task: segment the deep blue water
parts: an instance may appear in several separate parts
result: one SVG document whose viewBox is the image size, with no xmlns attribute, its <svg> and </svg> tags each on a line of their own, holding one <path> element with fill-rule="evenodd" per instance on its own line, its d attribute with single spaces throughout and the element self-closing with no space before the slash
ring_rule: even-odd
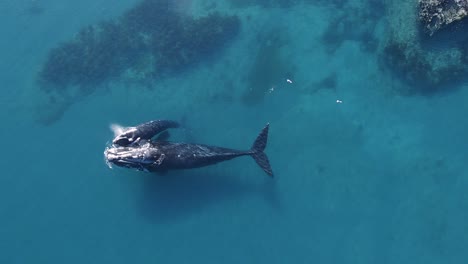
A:
<svg viewBox="0 0 468 264">
<path fill-rule="evenodd" d="M 296 6 L 286 1 L 263 1 L 259 6 L 250 1 L 238 1 L 237 5 L 222 1 L 179 1 L 172 7 L 183 13 L 203 15 L 210 9 L 240 15 L 242 22 L 240 32 L 221 52 L 187 70 L 157 81 L 151 88 L 116 81 L 86 96 L 74 98 L 68 106 L 48 105 L 34 80 L 50 49 L 71 38 L 83 26 L 118 16 L 139 0 L 111 1 L 6 0 L 1 3 L 0 74 L 1 91 L 0 110 L 2 149 L 0 157 L 0 263 L 428 263 L 464 263 L 468 257 L 468 175 L 467 171 L 468 87 L 463 81 L 447 92 L 425 95 L 401 95 L 398 88 L 408 85 L 379 64 L 377 43 L 386 37 L 387 17 L 376 18 L 366 27 L 367 15 L 356 16 L 348 30 L 336 24 L 336 19 L 347 17 L 342 7 L 375 8 L 374 12 L 382 12 L 380 4 L 362 5 L 368 1 L 325 3 L 321 1 Z M 111 137 L 110 124 L 134 125 L 148 120 L 160 118 L 182 120 L 186 128 L 172 133 L 171 140 L 181 140 L 244 149 L 249 147 L 264 124 L 270 122 L 270 136 L 266 151 L 276 176 L 272 179 L 265 175 L 250 158 L 241 158 L 202 169 L 172 172 L 162 176 L 122 169 L 109 169 L 104 162 L 103 151 Z M 251 83 L 268 86 L 256 103 L 246 103 L 243 99 Z M 262 49 L 266 62 L 257 70 L 249 71 Z"/>
</svg>

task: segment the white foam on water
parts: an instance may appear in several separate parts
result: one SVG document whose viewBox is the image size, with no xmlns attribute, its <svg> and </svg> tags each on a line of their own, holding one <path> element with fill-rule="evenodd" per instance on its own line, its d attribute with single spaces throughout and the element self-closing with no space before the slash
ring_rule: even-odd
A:
<svg viewBox="0 0 468 264">
<path fill-rule="evenodd" d="M 126 128 L 118 124 L 113 123 L 113 124 L 110 125 L 110 128 L 114 134 L 114 138 L 115 137 L 122 134 L 126 129 Z"/>
</svg>

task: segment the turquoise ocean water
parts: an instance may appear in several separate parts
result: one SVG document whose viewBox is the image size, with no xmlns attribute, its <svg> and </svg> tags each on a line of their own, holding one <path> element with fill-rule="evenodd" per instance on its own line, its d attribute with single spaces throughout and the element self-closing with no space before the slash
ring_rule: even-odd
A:
<svg viewBox="0 0 468 264">
<path fill-rule="evenodd" d="M 75 36 L 82 27 L 119 16 L 140 2 L 136 0 L 114 1 L 104 0 L 62 1 L 56 0 L 3 0 L 0 4 L 0 85 L 0 111 L 2 147 L 0 157 L 0 263 L 353 263 L 465 263 L 468 258 L 468 174 L 466 169 L 468 138 L 468 85 L 463 81 L 441 87 L 437 93 L 403 92 L 418 84 L 410 84 L 382 63 L 381 48 L 394 24 L 396 1 L 351 0 L 347 1 L 232 1 L 188 0 L 171 2 L 168 6 L 182 16 L 201 17 L 213 11 L 240 17 L 239 32 L 215 54 L 185 69 L 145 85 L 116 80 L 85 95 L 71 96 L 66 102 L 50 103 L 35 81 L 50 50 Z M 153 119 L 182 120 L 185 128 L 173 131 L 171 139 L 243 149 L 249 148 L 261 128 L 269 121 L 270 135 L 266 151 L 276 177 L 268 178 L 248 156 L 197 170 L 171 172 L 162 176 L 122 169 L 109 169 L 104 162 L 103 151 L 113 135 L 108 126 L 113 123 L 130 126 Z"/>
</svg>

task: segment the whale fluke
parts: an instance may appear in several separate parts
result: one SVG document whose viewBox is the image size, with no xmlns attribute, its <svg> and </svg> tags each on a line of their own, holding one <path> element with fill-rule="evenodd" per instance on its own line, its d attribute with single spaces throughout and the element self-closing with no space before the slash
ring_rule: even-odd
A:
<svg viewBox="0 0 468 264">
<path fill-rule="evenodd" d="M 273 177 L 273 172 L 270 165 L 269 160 L 267 156 L 264 152 L 264 148 L 265 149 L 267 144 L 269 127 L 269 123 L 267 123 L 267 124 L 262 130 L 257 137 L 251 149 L 251 155 L 255 161 L 269 176 Z"/>
</svg>

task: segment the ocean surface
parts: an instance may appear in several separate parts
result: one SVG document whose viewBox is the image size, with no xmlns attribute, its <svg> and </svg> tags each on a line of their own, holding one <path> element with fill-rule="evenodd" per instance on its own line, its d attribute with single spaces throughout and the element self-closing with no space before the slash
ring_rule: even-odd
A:
<svg viewBox="0 0 468 264">
<path fill-rule="evenodd" d="M 0 263 L 366 263 L 465 263 L 468 258 L 468 154 L 468 84 L 464 82 L 439 87 L 437 92 L 403 92 L 418 84 L 409 82 L 382 62 L 381 47 L 392 21 L 388 6 L 399 1 L 350 0 L 346 1 L 228 1 L 196 0 L 172 1 L 167 7 L 183 16 L 201 17 L 214 11 L 240 17 L 240 30 L 217 52 L 182 70 L 140 85 L 117 80 L 95 87 L 88 93 L 70 96 L 58 103 L 37 86 L 37 76 L 52 49 L 73 38 L 82 27 L 118 17 L 141 1 L 137 0 L 112 1 L 108 0 L 2 0 L 0 4 L 0 111 L 2 147 L 0 157 Z M 108 169 L 102 153 L 114 134 L 108 127 L 114 123 L 131 126 L 154 119 L 174 119 L 183 123 L 183 129 L 172 129 L 170 139 L 246 150 L 266 123 L 271 125 L 266 151 L 276 177 L 270 178 L 248 156 L 208 167 L 159 175 L 120 168 Z"/>
</svg>

